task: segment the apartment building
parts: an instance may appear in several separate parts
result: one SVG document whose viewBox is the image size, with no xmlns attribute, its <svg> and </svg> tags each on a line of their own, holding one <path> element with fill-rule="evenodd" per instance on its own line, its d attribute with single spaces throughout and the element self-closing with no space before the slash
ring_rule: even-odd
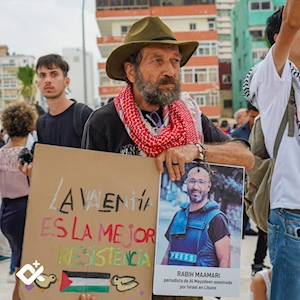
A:
<svg viewBox="0 0 300 300">
<path fill-rule="evenodd" d="M 17 77 L 18 69 L 19 67 L 23 67 L 27 65 L 34 65 L 34 56 L 18 55 L 8 55 L 8 47 L 4 45 L 0 45 L 0 112 L 6 106 L 14 101 L 22 99 L 19 92 L 20 88 L 20 84 Z"/>
<path fill-rule="evenodd" d="M 265 37 L 265 29 L 267 18 L 273 14 L 279 7 L 285 4 L 286 0 L 244 0 L 237 3 L 231 14 L 232 30 L 231 43 L 232 41 L 232 78 L 233 100 L 233 109 L 235 111 L 242 107 L 246 107 L 247 103 L 246 99 L 242 96 L 242 89 L 243 81 L 250 68 L 261 61 L 265 56 L 269 50 L 269 46 Z"/>
<path fill-rule="evenodd" d="M 143 17 L 149 15 L 158 16 L 172 29 L 177 40 L 195 40 L 199 41 L 199 46 L 190 60 L 181 70 L 181 80 L 184 91 L 188 92 L 197 102 L 204 113 L 210 117 L 220 117 L 220 90 L 219 75 L 218 52 L 218 37 L 216 21 L 217 16 L 217 12 L 215 0 L 155 0 L 151 1 L 147 0 L 96 0 L 97 7 L 96 16 L 101 36 L 97 41 L 101 55 L 104 59 L 104 61 L 98 64 L 99 76 L 99 93 L 102 105 L 106 104 L 109 98 L 118 94 L 124 88 L 124 82 L 109 79 L 106 74 L 105 70 L 105 59 L 110 55 L 111 51 L 123 43 L 124 38 L 131 24 Z"/>
</svg>

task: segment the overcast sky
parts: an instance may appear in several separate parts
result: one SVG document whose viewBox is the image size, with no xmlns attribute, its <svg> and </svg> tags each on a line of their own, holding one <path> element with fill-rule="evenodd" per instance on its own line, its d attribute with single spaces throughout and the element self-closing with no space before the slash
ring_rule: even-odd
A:
<svg viewBox="0 0 300 300">
<path fill-rule="evenodd" d="M 0 0 L 0 44 L 6 44 L 9 48 L 10 55 L 14 52 L 17 54 L 32 55 L 38 57 L 52 52 L 62 54 L 62 48 L 71 47 L 82 47 L 82 0 Z M 100 36 L 95 17 L 95 0 L 85 0 L 85 29 L 86 51 L 93 52 L 95 60 L 99 60 L 100 56 L 96 42 L 96 37 Z"/>
<path fill-rule="evenodd" d="M 51 53 L 55 53 L 62 54 L 62 48 L 82 48 L 82 4 L 83 0 L 0 0 L 0 45 L 8 45 L 10 55 L 14 54 L 33 55 L 37 61 L 38 57 Z M 96 40 L 100 35 L 95 16 L 95 0 L 85 0 L 85 40 L 86 52 L 93 52 L 94 70 L 95 94 L 97 89 L 96 85 L 98 81 L 97 68 L 97 62 L 101 59 Z"/>
</svg>

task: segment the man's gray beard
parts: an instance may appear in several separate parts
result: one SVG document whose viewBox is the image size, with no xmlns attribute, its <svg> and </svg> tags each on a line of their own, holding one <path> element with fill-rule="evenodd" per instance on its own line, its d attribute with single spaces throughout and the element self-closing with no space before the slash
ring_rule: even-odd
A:
<svg viewBox="0 0 300 300">
<path fill-rule="evenodd" d="M 146 102 L 151 105 L 158 105 L 161 107 L 171 104 L 180 98 L 181 89 L 181 85 L 179 80 L 170 77 L 162 79 L 155 85 L 148 81 L 144 80 L 138 69 L 136 72 L 136 80 L 135 82 L 137 90 L 139 91 Z M 159 85 L 164 83 L 168 83 L 166 82 L 174 83 L 173 89 L 166 92 L 162 91 L 159 87 Z"/>
</svg>

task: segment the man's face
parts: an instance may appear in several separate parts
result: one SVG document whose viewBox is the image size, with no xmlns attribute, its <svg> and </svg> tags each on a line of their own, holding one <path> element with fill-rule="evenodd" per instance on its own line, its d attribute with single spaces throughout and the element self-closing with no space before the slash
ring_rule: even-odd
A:
<svg viewBox="0 0 300 300">
<path fill-rule="evenodd" d="M 259 115 L 259 112 L 252 110 L 250 110 L 249 113 L 249 117 L 250 129 L 252 129 L 254 123 L 254 119 Z"/>
<path fill-rule="evenodd" d="M 241 126 L 247 122 L 248 122 L 249 119 L 248 112 L 246 109 L 244 112 L 243 110 L 240 114 L 239 118 L 235 121 L 237 121 L 238 128 L 239 127 Z"/>
<path fill-rule="evenodd" d="M 134 86 L 148 104 L 163 106 L 170 104 L 179 99 L 181 90 L 181 85 L 179 80 L 180 64 L 181 56 L 177 46 L 167 47 L 159 46 L 151 47 L 153 46 L 143 48 L 141 53 L 142 59 L 139 66 L 135 71 Z"/>
<path fill-rule="evenodd" d="M 200 203 L 207 199 L 209 190 L 210 190 L 211 184 L 210 180 L 209 175 L 203 168 L 194 168 L 189 172 L 187 180 L 187 192 L 190 198 L 190 201 L 194 203 Z"/>
<path fill-rule="evenodd" d="M 64 76 L 62 70 L 54 65 L 51 69 L 49 69 L 45 66 L 41 66 L 38 70 L 37 75 L 38 79 L 37 79 L 36 83 L 39 89 L 43 95 L 46 99 L 55 99 L 59 97 L 64 93 L 65 93 L 65 89 L 69 84 L 69 78 Z"/>
</svg>

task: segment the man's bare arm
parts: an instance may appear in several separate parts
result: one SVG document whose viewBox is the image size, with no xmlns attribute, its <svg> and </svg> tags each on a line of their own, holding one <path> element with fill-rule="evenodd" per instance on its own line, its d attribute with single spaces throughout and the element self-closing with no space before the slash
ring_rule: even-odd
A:
<svg viewBox="0 0 300 300">
<path fill-rule="evenodd" d="M 281 77 L 283 70 L 284 66 L 290 54 L 291 49 L 296 35 L 300 27 L 300 0 L 287 0 L 283 13 L 282 17 L 282 21 L 281 28 L 276 41 L 275 45 L 273 49 L 273 57 L 277 72 Z"/>
<path fill-rule="evenodd" d="M 227 235 L 221 239 L 214 244 L 215 246 L 216 252 L 219 262 L 219 267 L 222 268 L 230 268 L 230 239 Z"/>
<path fill-rule="evenodd" d="M 250 169 L 254 167 L 254 157 L 250 150 L 246 146 L 243 142 L 239 141 L 228 141 L 228 142 L 212 144 L 206 144 L 207 150 L 206 161 L 213 163 L 218 163 L 231 165 L 244 166 L 246 170 Z M 181 176 L 185 174 L 185 164 L 199 158 L 199 152 L 198 148 L 194 145 L 186 145 L 182 146 L 174 147 L 164 151 L 156 157 L 156 163 L 158 171 L 162 174 L 164 169 L 163 164 L 165 161 L 169 176 L 172 181 L 176 180 L 180 180 Z M 174 166 L 174 163 L 178 163 L 179 164 Z"/>
</svg>

